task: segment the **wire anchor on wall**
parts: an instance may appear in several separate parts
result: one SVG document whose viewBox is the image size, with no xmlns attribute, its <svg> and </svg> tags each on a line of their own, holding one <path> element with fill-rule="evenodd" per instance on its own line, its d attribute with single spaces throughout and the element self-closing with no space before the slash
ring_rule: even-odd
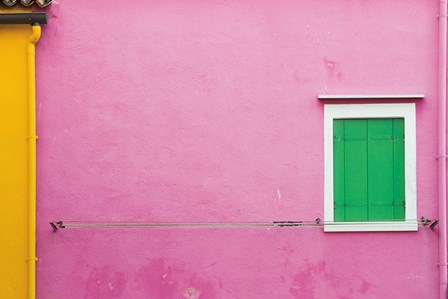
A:
<svg viewBox="0 0 448 299">
<path fill-rule="evenodd" d="M 285 227 L 322 227 L 325 225 L 352 225 L 353 222 L 328 222 L 322 221 L 319 217 L 314 220 L 288 221 L 258 222 L 192 222 L 188 223 L 176 222 L 126 222 L 90 221 L 53 221 L 49 223 L 55 233 L 58 229 L 75 228 L 154 228 L 152 229 L 161 228 L 262 228 Z M 433 230 L 438 223 L 438 220 L 433 220 L 422 217 L 417 220 L 420 226 L 425 227 L 429 226 Z M 372 222 L 361 222 L 356 225 L 368 225 Z"/>
<path fill-rule="evenodd" d="M 423 227 L 429 226 L 431 229 L 432 231 L 438 225 L 439 221 L 436 219 L 433 220 L 425 218 L 426 217 L 422 217 L 421 216 L 420 221 Z"/>
</svg>

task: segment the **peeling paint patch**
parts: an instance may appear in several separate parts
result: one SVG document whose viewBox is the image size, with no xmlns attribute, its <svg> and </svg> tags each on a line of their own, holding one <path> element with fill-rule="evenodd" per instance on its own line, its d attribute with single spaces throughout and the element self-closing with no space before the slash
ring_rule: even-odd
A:
<svg viewBox="0 0 448 299">
<path fill-rule="evenodd" d="M 324 57 L 324 64 L 325 64 L 327 68 L 332 69 L 334 69 L 336 66 L 336 62 L 333 60 L 328 59 L 330 58 Z"/>
<path fill-rule="evenodd" d="M 373 285 L 365 281 L 364 280 L 361 284 L 361 285 L 358 291 L 362 294 L 363 294 L 367 293 L 372 286 Z"/>
<path fill-rule="evenodd" d="M 42 102 L 40 102 L 38 108 L 38 113 L 37 117 L 40 117 L 42 105 Z"/>
<path fill-rule="evenodd" d="M 337 79 L 337 81 L 342 81 L 342 80 L 344 76 L 341 70 L 341 63 L 327 57 L 323 57 L 323 62 L 325 66 L 327 71 L 328 79 Z"/>
<path fill-rule="evenodd" d="M 184 290 L 183 297 L 189 299 L 198 299 L 200 296 L 200 291 L 199 291 L 193 287 L 189 287 Z"/>
<path fill-rule="evenodd" d="M 159 259 L 155 259 L 146 265 L 141 267 L 137 272 L 136 281 L 138 290 L 144 290 L 147 295 L 151 298 L 175 298 L 179 283 L 176 274 L 183 272 L 183 269 L 176 265 L 169 264 L 159 257 Z"/>
<path fill-rule="evenodd" d="M 200 298 L 217 298 L 219 297 L 215 287 L 215 283 L 213 283 L 200 277 L 197 277 L 195 273 L 188 281 L 188 285 L 194 285 L 196 290 L 197 292 L 198 290 L 198 296 L 200 296 Z M 193 297 L 191 299 L 195 298 L 197 297 Z"/>
<path fill-rule="evenodd" d="M 425 277 L 421 275 L 414 273 L 412 273 L 406 277 L 406 279 L 411 280 L 413 280 L 424 279 Z"/>
<path fill-rule="evenodd" d="M 306 269 L 306 270 L 299 272 L 294 275 L 292 279 L 293 280 L 293 284 L 289 289 L 290 294 L 294 296 L 294 298 L 314 298 L 315 296 L 314 292 L 315 284 L 312 273 L 313 269 L 311 268 Z"/>
<path fill-rule="evenodd" d="M 353 298 L 364 297 L 372 288 L 377 287 L 373 284 L 368 282 L 361 278 L 357 278 L 350 280 L 345 279 L 340 276 L 333 273 L 329 270 L 325 261 L 322 260 L 316 263 L 310 263 L 306 262 L 307 266 L 289 277 L 289 293 L 296 298 L 314 298 L 320 296 L 318 292 L 322 289 L 328 286 L 331 286 L 335 293 L 335 298 L 344 298 L 344 294 L 352 294 L 348 298 Z"/>
<path fill-rule="evenodd" d="M 99 299 L 114 298 L 121 297 L 126 287 L 127 282 L 125 274 L 121 272 L 114 271 L 107 266 L 100 269 L 94 269 L 90 274 L 87 281 L 85 292 L 85 298 L 92 299 Z"/>
</svg>

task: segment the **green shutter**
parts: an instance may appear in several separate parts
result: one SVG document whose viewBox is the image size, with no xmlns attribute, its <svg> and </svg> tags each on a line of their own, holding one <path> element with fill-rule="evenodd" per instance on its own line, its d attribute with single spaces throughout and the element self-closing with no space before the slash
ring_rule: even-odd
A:
<svg viewBox="0 0 448 299">
<path fill-rule="evenodd" d="M 393 199 L 394 173 L 393 127 L 393 119 L 373 119 L 368 121 L 368 132 L 369 136 L 368 145 L 369 158 L 368 163 L 368 186 L 369 220 L 373 221 L 386 220 L 393 220 Z"/>
<path fill-rule="evenodd" d="M 345 177 L 345 169 L 344 164 L 345 158 L 344 151 L 345 153 L 344 140 L 344 122 L 341 120 L 334 120 L 333 128 L 334 132 L 333 143 L 334 169 L 334 221 L 345 221 L 345 201 L 344 197 L 345 191 L 345 185 L 344 181 Z"/>
<path fill-rule="evenodd" d="M 393 202 L 394 208 L 394 220 L 405 220 L 405 169 L 404 146 L 405 139 L 404 132 L 404 119 L 394 119 L 394 198 Z"/>
<path fill-rule="evenodd" d="M 333 150 L 334 156 L 334 221 L 373 221 L 404 220 L 405 209 L 404 204 L 404 119 L 351 119 L 349 120 L 334 120 L 333 130 L 334 136 Z"/>
<path fill-rule="evenodd" d="M 367 185 L 368 181 L 367 172 L 367 120 L 359 120 L 344 120 L 345 126 L 344 136 L 345 142 L 345 211 L 346 209 L 345 221 L 366 221 L 368 218 L 367 193 Z"/>
</svg>

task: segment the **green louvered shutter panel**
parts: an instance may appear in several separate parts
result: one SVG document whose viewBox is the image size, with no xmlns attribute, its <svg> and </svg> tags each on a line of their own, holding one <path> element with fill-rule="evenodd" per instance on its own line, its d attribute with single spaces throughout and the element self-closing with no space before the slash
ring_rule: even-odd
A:
<svg viewBox="0 0 448 299">
<path fill-rule="evenodd" d="M 404 201 L 404 119 L 350 119 L 348 120 L 334 120 L 334 141 L 333 145 L 334 161 L 334 221 L 381 221 L 404 220 L 405 210 Z"/>
</svg>

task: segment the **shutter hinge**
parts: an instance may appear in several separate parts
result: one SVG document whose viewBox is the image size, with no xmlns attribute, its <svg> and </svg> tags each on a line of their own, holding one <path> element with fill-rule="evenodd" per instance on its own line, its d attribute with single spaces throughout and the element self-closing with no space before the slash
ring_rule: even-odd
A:
<svg viewBox="0 0 448 299">
<path fill-rule="evenodd" d="M 340 137 L 334 136 L 333 139 L 333 143 L 341 142 L 343 139 Z"/>
</svg>

